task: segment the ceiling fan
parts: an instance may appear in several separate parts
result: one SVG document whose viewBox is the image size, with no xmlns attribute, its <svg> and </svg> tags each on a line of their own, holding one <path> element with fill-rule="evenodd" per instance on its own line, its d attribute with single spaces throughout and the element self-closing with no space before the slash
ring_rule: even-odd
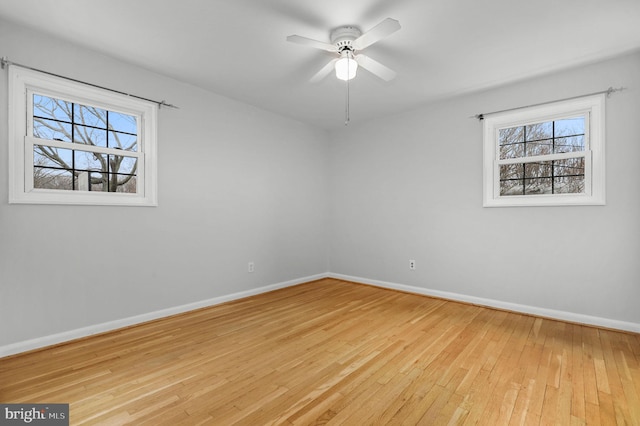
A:
<svg viewBox="0 0 640 426">
<path fill-rule="evenodd" d="M 358 52 L 398 31 L 401 27 L 398 21 L 391 18 L 387 18 L 367 32 L 363 33 L 357 26 L 343 26 L 330 31 L 330 43 L 320 41 L 296 35 L 287 36 L 287 41 L 323 50 L 337 54 L 336 58 L 333 59 L 317 72 L 309 81 L 318 82 L 323 79 L 335 69 L 337 79 L 348 81 L 356 76 L 358 65 L 385 81 L 389 81 L 395 78 L 396 74 L 393 70 L 365 55 Z"/>
</svg>

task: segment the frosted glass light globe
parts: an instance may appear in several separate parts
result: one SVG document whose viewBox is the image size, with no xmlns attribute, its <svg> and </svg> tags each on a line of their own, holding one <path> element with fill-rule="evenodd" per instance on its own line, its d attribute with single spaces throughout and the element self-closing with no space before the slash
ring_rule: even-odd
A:
<svg viewBox="0 0 640 426">
<path fill-rule="evenodd" d="M 347 81 L 353 79 L 356 75 L 358 64 L 354 59 L 345 55 L 336 62 L 335 65 L 336 77 L 341 80 Z"/>
</svg>

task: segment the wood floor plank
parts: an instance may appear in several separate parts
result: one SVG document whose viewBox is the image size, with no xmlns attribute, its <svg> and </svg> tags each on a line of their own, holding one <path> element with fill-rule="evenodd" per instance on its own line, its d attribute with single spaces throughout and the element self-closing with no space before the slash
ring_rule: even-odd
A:
<svg viewBox="0 0 640 426">
<path fill-rule="evenodd" d="M 389 290 L 332 279 L 323 279 L 39 350 L 0 359 L 0 402 L 31 402 L 70 403 L 71 424 L 204 425 L 418 424 L 439 425 L 531 425 L 548 424 L 587 425 L 640 424 L 640 335 L 594 328 Z"/>
</svg>

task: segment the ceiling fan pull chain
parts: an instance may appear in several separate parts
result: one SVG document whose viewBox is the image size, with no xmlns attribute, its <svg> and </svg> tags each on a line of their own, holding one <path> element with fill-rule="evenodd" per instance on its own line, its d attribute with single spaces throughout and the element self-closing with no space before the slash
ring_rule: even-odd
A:
<svg viewBox="0 0 640 426">
<path fill-rule="evenodd" d="M 346 82 L 346 95 L 345 116 L 345 126 L 347 126 L 350 120 L 350 92 L 349 87 L 350 89 L 349 83 L 349 79 L 347 79 Z M 349 72 L 349 62 L 347 62 L 347 75 Z"/>
</svg>

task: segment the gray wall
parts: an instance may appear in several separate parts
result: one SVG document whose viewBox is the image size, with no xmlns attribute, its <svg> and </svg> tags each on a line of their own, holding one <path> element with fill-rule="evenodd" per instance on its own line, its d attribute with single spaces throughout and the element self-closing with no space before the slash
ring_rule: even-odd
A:
<svg viewBox="0 0 640 426">
<path fill-rule="evenodd" d="M 331 135 L 330 158 L 330 269 L 333 273 L 397 284 L 640 324 L 640 204 L 638 161 L 640 154 L 640 53 L 625 57 L 476 94 L 452 98 L 420 109 L 349 128 Z M 482 208 L 482 123 L 469 116 L 605 90 L 610 86 L 624 86 L 627 90 L 612 95 L 606 102 L 606 206 Z M 416 259 L 417 270 L 409 271 L 408 259 Z"/>
<path fill-rule="evenodd" d="M 150 98 L 164 99 L 181 107 L 159 111 L 159 206 L 155 208 L 7 205 L 7 132 L 0 131 L 0 347 L 245 291 L 332 271 L 336 274 L 640 324 L 640 240 L 637 160 L 640 156 L 640 53 L 531 81 L 433 103 L 423 108 L 329 133 L 114 60 L 0 20 L 0 54 L 15 61 Z M 607 206 L 593 207 L 482 208 L 482 125 L 471 115 L 603 90 L 610 86 L 624 86 L 628 89 L 607 99 Z M 7 102 L 0 102 L 0 130 L 7 125 Z M 0 99 L 6 99 L 7 72 L 0 72 Z M 255 261 L 256 273 L 247 274 L 247 261 Z M 417 260 L 417 271 L 408 271 L 408 259 Z"/>
<path fill-rule="evenodd" d="M 0 346 L 134 316 L 326 272 L 327 132 L 190 86 L 0 21 L 0 52 L 10 60 L 153 99 L 163 99 L 180 107 L 179 111 L 163 107 L 159 114 L 159 207 L 111 207 L 35 205 L 8 205 L 7 140 L 7 71 L 0 72 L 0 230 Z M 247 273 L 247 261 L 255 261 L 255 273 Z"/>
</svg>

